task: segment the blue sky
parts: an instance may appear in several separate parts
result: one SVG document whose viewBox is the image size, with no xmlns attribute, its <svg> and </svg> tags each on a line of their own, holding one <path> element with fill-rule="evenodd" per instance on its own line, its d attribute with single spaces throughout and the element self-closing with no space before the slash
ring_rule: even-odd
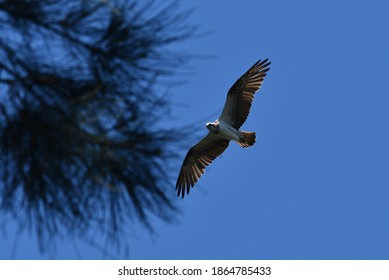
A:
<svg viewBox="0 0 389 280">
<path fill-rule="evenodd" d="M 206 173 L 187 197 L 178 202 L 183 211 L 176 224 L 170 225 L 155 220 L 156 235 L 151 235 L 142 229 L 131 235 L 129 257 L 133 259 L 389 259 L 389 89 L 387 85 L 389 78 L 389 1 L 248 1 L 182 1 L 181 8 L 196 8 L 187 22 L 200 25 L 202 31 L 211 31 L 210 35 L 190 40 L 174 47 L 189 54 L 209 56 L 214 58 L 192 60 L 193 75 L 187 77 L 187 83 L 171 90 L 172 100 L 178 105 L 173 106 L 172 125 L 191 124 L 199 137 L 206 134 L 205 122 L 215 120 L 223 106 L 227 90 L 257 59 L 269 58 L 272 62 L 270 70 L 259 93 L 255 97 L 251 113 L 242 129 L 257 132 L 257 144 L 249 149 L 242 149 L 233 142 L 225 153 L 206 169 Z M 19 237 L 18 246 L 13 250 L 14 238 L 11 227 L 6 236 L 0 234 L 0 258 L 46 258 L 39 254 L 33 238 L 27 234 Z M 102 253 L 79 242 L 65 240 L 58 250 L 55 258 L 101 258 Z M 183 159 L 187 150 L 181 150 Z"/>
</svg>

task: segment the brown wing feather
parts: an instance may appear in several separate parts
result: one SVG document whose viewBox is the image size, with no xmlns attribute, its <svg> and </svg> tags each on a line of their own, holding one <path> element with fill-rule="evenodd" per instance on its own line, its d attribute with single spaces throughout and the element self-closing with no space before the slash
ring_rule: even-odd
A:
<svg viewBox="0 0 389 280">
<path fill-rule="evenodd" d="M 268 62 L 268 58 L 263 61 L 260 60 L 253 65 L 248 71 L 237 80 L 228 92 L 227 99 L 223 110 L 221 116 L 218 118 L 231 124 L 234 128 L 239 129 L 243 124 L 246 120 L 249 114 L 254 95 L 260 88 L 268 70 L 271 69 L 267 66 L 269 66 L 271 62 Z"/>
<path fill-rule="evenodd" d="M 212 134 L 209 134 L 189 150 L 183 162 L 177 181 L 176 186 L 177 194 L 178 196 L 182 195 L 182 199 L 185 195 L 185 191 L 188 194 L 190 190 L 194 185 L 200 178 L 205 171 L 206 166 L 208 166 L 213 160 L 224 152 L 228 146 L 230 141 L 218 137 Z"/>
</svg>

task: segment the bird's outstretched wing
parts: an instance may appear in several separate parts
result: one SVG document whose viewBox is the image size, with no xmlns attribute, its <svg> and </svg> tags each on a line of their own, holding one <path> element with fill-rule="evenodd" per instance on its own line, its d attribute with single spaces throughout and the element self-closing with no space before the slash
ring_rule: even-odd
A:
<svg viewBox="0 0 389 280">
<path fill-rule="evenodd" d="M 228 92 L 227 98 L 222 112 L 219 120 L 225 121 L 227 123 L 231 124 L 235 129 L 239 129 L 243 124 L 247 118 L 250 111 L 251 106 L 254 95 L 260 88 L 268 70 L 271 69 L 267 66 L 269 66 L 271 62 L 268 62 L 268 59 L 264 59 L 266 60 L 256 62 L 250 69 L 235 82 Z"/>
<path fill-rule="evenodd" d="M 180 194 L 184 197 L 186 192 L 188 194 L 190 190 L 203 174 L 206 168 L 213 160 L 224 152 L 228 146 L 230 141 L 220 138 L 210 133 L 205 137 L 198 143 L 189 150 L 183 162 L 177 181 L 176 185 L 177 195 L 180 196 Z"/>
</svg>

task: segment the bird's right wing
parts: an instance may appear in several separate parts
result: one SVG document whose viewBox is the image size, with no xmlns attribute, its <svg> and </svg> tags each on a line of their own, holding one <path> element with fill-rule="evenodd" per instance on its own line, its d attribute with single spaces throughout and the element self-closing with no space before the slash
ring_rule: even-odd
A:
<svg viewBox="0 0 389 280">
<path fill-rule="evenodd" d="M 177 181 L 176 185 L 177 195 L 180 196 L 180 193 L 184 198 L 185 192 L 188 194 L 190 190 L 199 179 L 205 171 L 205 167 L 209 165 L 213 160 L 224 152 L 228 146 L 230 141 L 218 137 L 210 133 L 205 137 L 198 143 L 189 150 L 183 162 Z"/>
</svg>

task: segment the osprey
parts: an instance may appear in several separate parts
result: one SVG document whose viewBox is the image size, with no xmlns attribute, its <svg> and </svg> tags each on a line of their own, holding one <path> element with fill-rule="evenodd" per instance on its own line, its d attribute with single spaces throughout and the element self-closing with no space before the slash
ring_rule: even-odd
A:
<svg viewBox="0 0 389 280">
<path fill-rule="evenodd" d="M 247 118 L 250 110 L 254 95 L 260 88 L 269 68 L 270 62 L 266 59 L 263 61 L 259 60 L 243 75 L 239 78 L 229 90 L 225 104 L 221 114 L 216 121 L 207 123 L 206 128 L 210 131 L 203 139 L 189 150 L 183 162 L 176 184 L 177 195 L 182 194 L 182 199 L 185 195 L 185 191 L 188 194 L 190 190 L 199 179 L 205 171 L 205 167 L 209 165 L 213 160 L 224 152 L 228 146 L 231 140 L 235 140 L 241 147 L 246 148 L 255 144 L 255 132 L 248 132 L 239 130 Z"/>
</svg>

